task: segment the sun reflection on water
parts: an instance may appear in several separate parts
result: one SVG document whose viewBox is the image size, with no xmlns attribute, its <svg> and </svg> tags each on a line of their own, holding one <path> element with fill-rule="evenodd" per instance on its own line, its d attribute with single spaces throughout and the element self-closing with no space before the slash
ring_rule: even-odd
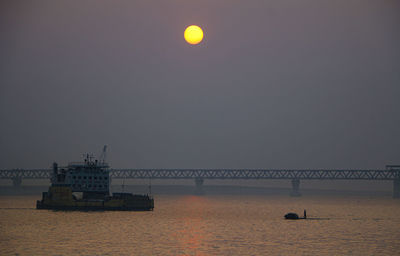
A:
<svg viewBox="0 0 400 256">
<path fill-rule="evenodd" d="M 178 255 L 193 255 L 193 251 L 197 255 L 208 255 L 203 252 L 200 249 L 204 247 L 204 244 L 208 237 L 206 230 L 206 219 L 207 199 L 203 197 L 193 196 L 182 197 L 183 205 L 190 206 L 185 209 L 186 213 L 182 215 L 181 224 L 180 228 L 176 231 L 176 240 L 178 241 L 181 253 Z"/>
</svg>

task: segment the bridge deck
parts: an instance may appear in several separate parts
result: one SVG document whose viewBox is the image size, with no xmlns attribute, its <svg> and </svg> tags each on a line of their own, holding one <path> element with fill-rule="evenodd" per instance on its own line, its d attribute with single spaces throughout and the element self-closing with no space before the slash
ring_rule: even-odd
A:
<svg viewBox="0 0 400 256">
<path fill-rule="evenodd" d="M 110 169 L 110 176 L 113 178 L 144 179 L 192 179 L 196 178 L 211 179 L 293 179 L 316 180 L 395 180 L 400 179 L 400 169 L 374 170 L 297 170 L 241 169 Z M 11 179 L 15 178 L 30 179 L 49 179 L 51 175 L 51 169 L 15 169 L 13 170 L 0 170 L 0 179 Z"/>
</svg>

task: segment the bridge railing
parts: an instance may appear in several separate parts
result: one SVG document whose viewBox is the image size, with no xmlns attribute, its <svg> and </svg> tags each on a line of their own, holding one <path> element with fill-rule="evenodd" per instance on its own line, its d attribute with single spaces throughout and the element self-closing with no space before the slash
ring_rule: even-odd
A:
<svg viewBox="0 0 400 256">
<path fill-rule="evenodd" d="M 212 179 L 298 179 L 321 180 L 392 180 L 400 178 L 400 170 L 265 170 L 243 169 L 244 170 L 234 169 L 113 169 L 110 174 L 112 178 L 123 178 L 146 179 L 150 178 L 155 179 L 191 179 L 195 178 Z"/>
<path fill-rule="evenodd" d="M 192 179 L 196 178 L 211 179 L 296 179 L 319 180 L 396 180 L 400 179 L 400 169 L 378 170 L 290 170 L 234 169 L 110 169 L 110 175 L 112 178 L 149 179 Z M 0 179 L 11 179 L 15 178 L 28 179 L 49 179 L 51 176 L 51 169 L 15 169 L 13 170 L 0 170 Z"/>
<path fill-rule="evenodd" d="M 0 179 L 11 179 L 15 178 L 32 179 L 49 179 L 51 176 L 51 169 L 10 169 L 8 170 L 0 170 Z"/>
</svg>

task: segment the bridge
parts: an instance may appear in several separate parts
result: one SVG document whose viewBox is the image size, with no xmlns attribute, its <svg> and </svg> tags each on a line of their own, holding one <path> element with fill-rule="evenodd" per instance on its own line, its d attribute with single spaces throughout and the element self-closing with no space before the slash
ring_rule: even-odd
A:
<svg viewBox="0 0 400 256">
<path fill-rule="evenodd" d="M 110 177 L 116 179 L 189 179 L 194 180 L 198 191 L 201 191 L 202 186 L 205 179 L 236 179 L 255 180 L 264 179 L 287 180 L 291 180 L 292 186 L 291 196 L 300 196 L 300 180 L 366 180 L 389 181 L 393 181 L 393 198 L 400 198 L 400 165 L 387 165 L 385 170 L 325 170 L 321 169 L 315 170 L 306 170 L 260 169 L 110 169 Z M 0 170 L 0 179 L 8 179 L 13 181 L 14 186 L 20 186 L 23 179 L 49 179 L 52 173 L 51 169 L 13 169 L 11 170 Z"/>
</svg>

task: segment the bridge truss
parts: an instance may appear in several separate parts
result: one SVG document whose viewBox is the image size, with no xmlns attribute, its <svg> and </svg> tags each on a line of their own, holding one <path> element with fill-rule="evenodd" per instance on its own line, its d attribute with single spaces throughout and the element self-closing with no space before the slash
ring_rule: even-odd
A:
<svg viewBox="0 0 400 256">
<path fill-rule="evenodd" d="M 206 179 L 282 179 L 325 180 L 396 180 L 400 179 L 400 169 L 376 170 L 297 170 L 241 169 L 111 169 L 110 174 L 111 178 L 120 179 L 193 179 L 197 178 Z M 13 179 L 17 178 L 24 179 L 49 179 L 51 175 L 51 169 L 14 169 L 12 170 L 0 170 L 0 179 Z"/>
</svg>

